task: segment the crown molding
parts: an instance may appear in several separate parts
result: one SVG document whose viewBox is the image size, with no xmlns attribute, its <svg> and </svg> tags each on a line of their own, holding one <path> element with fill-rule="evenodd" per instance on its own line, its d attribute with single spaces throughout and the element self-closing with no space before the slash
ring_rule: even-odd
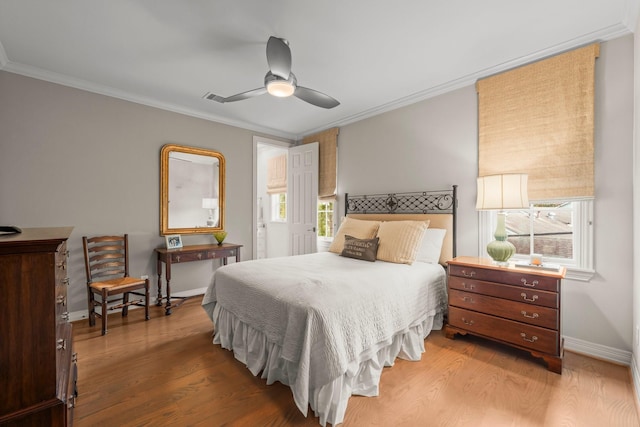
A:
<svg viewBox="0 0 640 427">
<path fill-rule="evenodd" d="M 172 112 L 201 119 L 270 135 L 287 139 L 295 139 L 295 134 L 284 132 L 280 130 L 267 127 L 259 126 L 246 122 L 236 120 L 232 120 L 197 110 L 188 108 L 175 104 L 169 103 L 127 92 L 107 86 L 97 84 L 46 70 L 9 61 L 7 61 L 6 65 L 0 68 L 5 71 L 53 83 L 98 94 L 115 98 Z M 2 58 L 2 51 L 0 51 L 0 66 Z"/>
<path fill-rule="evenodd" d="M 631 29 L 626 24 L 620 23 L 599 30 L 524 56 L 451 80 L 430 88 L 370 109 L 304 132 L 298 138 L 315 133 L 324 129 L 343 126 L 409 105 L 455 90 L 475 84 L 477 80 L 495 74 L 542 59 L 595 42 L 608 41 L 632 33 Z M 630 3 L 639 4 L 640 0 L 626 0 Z"/>
<path fill-rule="evenodd" d="M 244 121 L 234 120 L 173 104 L 146 97 L 52 72 L 38 68 L 12 62 L 8 58 L 0 42 L 0 69 L 14 73 L 127 101 L 210 121 L 282 138 L 293 140 L 299 140 L 308 135 L 333 127 L 343 126 L 429 99 L 448 92 L 472 85 L 479 79 L 594 42 L 611 40 L 632 33 L 635 28 L 640 11 L 640 0 L 626 0 L 625 20 L 622 22 L 550 47 L 464 76 L 458 77 L 425 90 L 392 101 L 300 133 L 293 133 L 257 125 Z"/>
<path fill-rule="evenodd" d="M 640 0 L 626 0 L 624 10 L 623 18 L 622 23 L 627 27 L 630 32 L 635 32 L 638 21 L 640 17 Z"/>
<path fill-rule="evenodd" d="M 0 70 L 4 69 L 8 63 L 9 61 L 3 46 L 1 42 L 0 43 Z"/>
</svg>

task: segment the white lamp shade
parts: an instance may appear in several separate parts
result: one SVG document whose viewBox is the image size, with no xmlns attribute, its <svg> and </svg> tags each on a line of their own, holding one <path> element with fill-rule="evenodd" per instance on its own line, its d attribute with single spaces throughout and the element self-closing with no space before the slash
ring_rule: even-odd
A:
<svg viewBox="0 0 640 427">
<path fill-rule="evenodd" d="M 202 208 L 207 209 L 213 209 L 218 208 L 218 199 L 216 198 L 203 198 L 202 201 Z"/>
<path fill-rule="evenodd" d="M 528 178 L 528 174 L 502 174 L 498 175 L 490 175 L 477 178 L 477 199 L 476 210 L 494 210 L 517 209 L 528 208 L 529 206 L 527 187 Z"/>
</svg>

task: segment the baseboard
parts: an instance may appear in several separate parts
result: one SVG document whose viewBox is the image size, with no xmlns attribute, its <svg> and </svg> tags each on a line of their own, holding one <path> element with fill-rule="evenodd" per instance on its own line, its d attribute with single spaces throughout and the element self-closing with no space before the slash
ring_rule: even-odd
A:
<svg viewBox="0 0 640 427">
<path fill-rule="evenodd" d="M 632 362 L 632 354 L 631 352 L 593 343 L 575 338 L 564 336 L 564 349 L 599 359 L 609 361 L 626 366 L 630 366 Z"/>
<path fill-rule="evenodd" d="M 195 296 L 202 295 L 206 292 L 207 288 L 203 286 L 203 288 L 194 289 L 173 293 L 172 296 L 179 297 L 190 297 Z M 69 321 L 72 322 L 88 318 L 88 310 L 82 310 L 69 313 Z M 155 304 L 156 299 L 156 295 L 151 295 L 151 305 Z M 131 310 L 143 308 L 143 307 L 133 305 L 128 308 Z"/>
</svg>

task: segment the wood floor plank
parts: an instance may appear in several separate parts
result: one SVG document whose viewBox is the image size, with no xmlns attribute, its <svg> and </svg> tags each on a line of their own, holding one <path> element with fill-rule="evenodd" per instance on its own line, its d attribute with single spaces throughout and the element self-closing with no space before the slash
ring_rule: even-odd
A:
<svg viewBox="0 0 640 427">
<path fill-rule="evenodd" d="M 152 307 L 150 321 L 144 321 L 143 310 L 131 310 L 125 320 L 115 313 L 109 317 L 109 334 L 101 336 L 99 327 L 89 328 L 86 320 L 74 323 L 75 349 L 78 353 L 79 395 L 75 410 L 75 426 L 318 426 L 318 420 L 310 410 L 306 419 L 296 407 L 289 388 L 278 383 L 268 386 L 264 380 L 251 374 L 230 352 L 212 344 L 212 324 L 200 306 L 200 298 L 193 298 L 167 316 L 160 307 Z M 565 353 L 563 375 L 558 375 L 548 371 L 541 360 L 532 358 L 528 353 L 470 336 L 448 340 L 440 331 L 434 331 L 426 340 L 422 360 L 415 362 L 400 360 L 382 372 L 379 397 L 354 396 L 350 399 L 343 426 L 518 426 L 640 427 L 629 368 L 569 352 Z"/>
</svg>

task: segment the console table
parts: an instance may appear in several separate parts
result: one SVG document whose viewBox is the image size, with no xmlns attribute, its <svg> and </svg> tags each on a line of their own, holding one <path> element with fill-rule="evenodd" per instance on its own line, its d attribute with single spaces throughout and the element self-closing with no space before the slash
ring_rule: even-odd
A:
<svg viewBox="0 0 640 427">
<path fill-rule="evenodd" d="M 176 249 L 156 248 L 157 258 L 158 290 L 157 306 L 162 306 L 162 299 L 166 299 L 165 314 L 170 316 L 172 308 L 177 307 L 182 304 L 187 297 L 171 297 L 170 285 L 171 277 L 171 265 L 175 263 L 179 263 L 217 259 L 222 259 L 223 265 L 227 265 L 227 257 L 235 257 L 236 262 L 240 262 L 240 250 L 243 245 L 227 243 L 218 244 L 191 245 Z M 166 297 L 162 298 L 162 263 L 165 263 L 166 289 Z M 172 303 L 172 299 L 179 299 L 179 303 Z"/>
</svg>

